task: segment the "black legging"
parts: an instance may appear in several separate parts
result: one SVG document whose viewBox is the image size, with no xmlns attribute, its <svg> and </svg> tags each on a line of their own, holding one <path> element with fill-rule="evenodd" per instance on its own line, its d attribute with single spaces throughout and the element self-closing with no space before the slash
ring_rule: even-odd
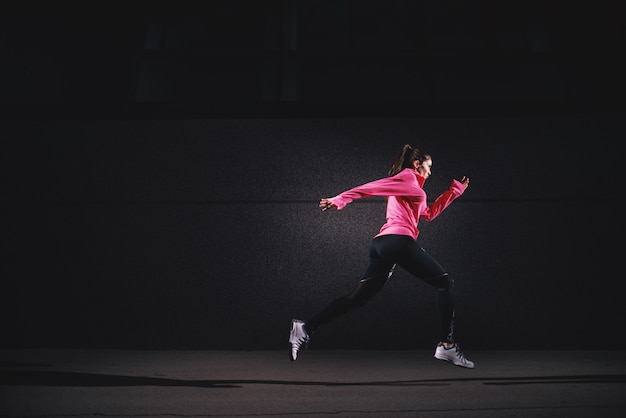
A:
<svg viewBox="0 0 626 418">
<path fill-rule="evenodd" d="M 421 279 L 437 289 L 437 305 L 440 321 L 440 340 L 453 343 L 453 329 L 454 305 L 451 293 L 453 282 L 449 279 L 448 274 L 439 263 L 423 250 L 412 237 L 404 235 L 383 235 L 373 239 L 370 246 L 369 255 L 369 264 L 356 289 L 351 293 L 334 300 L 323 310 L 312 318 L 306 321 L 305 327 L 309 333 L 313 333 L 318 327 L 355 308 L 363 306 L 375 295 L 380 291 L 393 272 L 394 266 L 398 265 L 414 276 Z"/>
</svg>

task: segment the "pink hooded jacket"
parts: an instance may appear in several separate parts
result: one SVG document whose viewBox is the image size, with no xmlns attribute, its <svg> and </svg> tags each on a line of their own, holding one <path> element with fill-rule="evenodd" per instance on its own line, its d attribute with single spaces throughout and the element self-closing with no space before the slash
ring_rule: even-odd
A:
<svg viewBox="0 0 626 418">
<path fill-rule="evenodd" d="M 370 182 L 346 191 L 330 199 L 336 205 L 339 210 L 343 209 L 347 204 L 357 199 L 375 196 L 388 196 L 386 215 L 386 222 L 376 236 L 392 234 L 408 235 L 416 239 L 419 233 L 417 226 L 420 218 L 430 221 L 435 218 L 458 197 L 463 194 L 467 186 L 456 180 L 453 180 L 448 190 L 439 196 L 429 207 L 426 194 L 422 187 L 426 179 L 414 170 L 406 167 L 399 173 L 393 176 Z"/>
</svg>

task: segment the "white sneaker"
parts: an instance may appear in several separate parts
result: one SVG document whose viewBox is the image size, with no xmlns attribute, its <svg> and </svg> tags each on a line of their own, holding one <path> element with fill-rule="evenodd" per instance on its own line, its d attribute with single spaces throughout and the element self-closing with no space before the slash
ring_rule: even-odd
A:
<svg viewBox="0 0 626 418">
<path fill-rule="evenodd" d="M 304 322 L 300 320 L 292 319 L 291 323 L 291 327 L 289 339 L 290 347 L 290 360 L 293 361 L 297 360 L 298 351 L 302 346 L 307 347 L 309 342 L 309 336 L 304 329 Z"/>
<path fill-rule="evenodd" d="M 460 350 L 460 347 L 456 344 L 449 347 L 445 347 L 441 342 L 437 346 L 434 356 L 437 359 L 451 362 L 456 365 L 461 367 L 470 368 L 474 368 L 474 363 L 466 358 Z"/>
</svg>

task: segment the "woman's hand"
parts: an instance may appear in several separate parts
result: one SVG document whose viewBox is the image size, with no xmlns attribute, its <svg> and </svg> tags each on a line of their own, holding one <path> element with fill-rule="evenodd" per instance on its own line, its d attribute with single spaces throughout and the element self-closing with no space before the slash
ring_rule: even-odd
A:
<svg viewBox="0 0 626 418">
<path fill-rule="evenodd" d="M 333 203 L 330 199 L 326 198 L 322 198 L 320 201 L 319 206 L 322 210 L 323 211 L 325 211 L 332 207 L 337 208 L 337 205 Z"/>
<path fill-rule="evenodd" d="M 469 177 L 465 176 L 464 176 L 458 181 L 461 183 L 466 186 L 470 185 L 469 184 L 469 180 L 470 181 Z"/>
</svg>

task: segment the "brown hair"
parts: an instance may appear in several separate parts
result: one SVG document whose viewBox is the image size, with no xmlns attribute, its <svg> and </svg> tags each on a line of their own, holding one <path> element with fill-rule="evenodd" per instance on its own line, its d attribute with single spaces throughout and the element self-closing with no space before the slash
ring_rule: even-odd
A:
<svg viewBox="0 0 626 418">
<path fill-rule="evenodd" d="M 406 168 L 413 168 L 413 162 L 416 161 L 423 162 L 423 161 L 431 158 L 429 154 L 423 152 L 416 148 L 414 148 L 408 144 L 404 144 L 401 150 L 389 171 L 388 174 L 390 177 L 396 175 L 401 171 Z"/>
</svg>

